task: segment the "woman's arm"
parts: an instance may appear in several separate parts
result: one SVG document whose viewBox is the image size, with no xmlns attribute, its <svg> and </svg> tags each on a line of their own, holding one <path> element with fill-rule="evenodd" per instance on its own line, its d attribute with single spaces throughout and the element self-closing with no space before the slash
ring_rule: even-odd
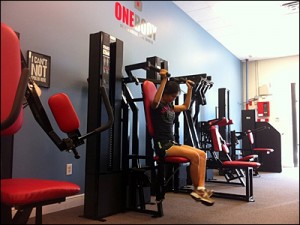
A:
<svg viewBox="0 0 300 225">
<path fill-rule="evenodd" d="M 186 84 L 188 88 L 187 94 L 184 102 L 182 105 L 174 105 L 174 111 L 176 112 L 187 111 L 185 110 L 189 109 L 191 100 L 192 92 L 192 90 L 194 82 L 190 80 L 188 80 L 187 79 Z"/>
<path fill-rule="evenodd" d="M 164 89 L 168 79 L 167 78 L 167 73 L 168 71 L 164 69 L 161 69 L 160 72 L 161 78 L 161 82 L 159 88 L 158 88 L 153 100 L 151 104 L 151 106 L 153 109 L 157 108 L 161 100 Z"/>
</svg>

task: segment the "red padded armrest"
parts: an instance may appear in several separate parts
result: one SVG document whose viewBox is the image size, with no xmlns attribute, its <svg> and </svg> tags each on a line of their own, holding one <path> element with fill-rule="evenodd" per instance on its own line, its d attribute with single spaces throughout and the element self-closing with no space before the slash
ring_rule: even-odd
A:
<svg viewBox="0 0 300 225">
<path fill-rule="evenodd" d="M 66 133 L 70 133 L 75 131 L 79 128 L 80 124 L 80 122 L 77 115 L 75 110 L 68 96 L 64 93 L 57 93 L 49 98 L 48 102 L 49 106 L 58 125 L 61 130 Z"/>
<path fill-rule="evenodd" d="M 269 148 L 263 148 L 257 147 L 259 148 L 253 148 L 253 151 L 264 152 L 268 154 L 275 151 L 273 150 L 275 149 Z"/>
<path fill-rule="evenodd" d="M 241 168 L 244 168 L 251 167 L 255 169 L 259 168 L 261 165 L 261 164 L 257 162 L 253 162 L 239 161 L 223 161 L 222 166 L 223 164 L 223 167 Z"/>
<path fill-rule="evenodd" d="M 70 196 L 79 193 L 80 187 L 77 185 L 69 182 L 63 181 L 48 180 L 27 178 L 14 178 L 12 179 L 1 179 L 1 202 L 9 206 L 22 205 L 34 203 L 48 200 Z"/>
</svg>

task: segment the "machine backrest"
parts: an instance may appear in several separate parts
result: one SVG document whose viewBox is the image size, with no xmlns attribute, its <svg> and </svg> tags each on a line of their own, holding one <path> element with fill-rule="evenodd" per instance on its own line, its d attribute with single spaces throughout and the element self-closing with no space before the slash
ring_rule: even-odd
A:
<svg viewBox="0 0 300 225">
<path fill-rule="evenodd" d="M 222 139 L 218 129 L 216 126 L 211 126 L 210 130 L 211 134 L 212 143 L 214 151 L 220 152 L 221 150 L 222 152 L 222 146 L 221 139 Z"/>
<path fill-rule="evenodd" d="M 144 108 L 146 120 L 146 124 L 149 135 L 152 137 L 154 136 L 154 129 L 151 114 L 151 104 L 153 100 L 157 90 L 155 84 L 152 82 L 147 80 L 142 84 L 142 88 L 143 98 Z"/>
<path fill-rule="evenodd" d="M 23 121 L 23 112 L 22 103 L 23 97 L 20 101 L 16 101 L 17 92 L 21 76 L 21 56 L 20 45 L 19 40 L 16 34 L 10 27 L 3 23 L 1 23 L 1 135 L 10 135 L 14 134 L 21 128 Z M 15 103 L 18 102 L 18 104 Z"/>
</svg>

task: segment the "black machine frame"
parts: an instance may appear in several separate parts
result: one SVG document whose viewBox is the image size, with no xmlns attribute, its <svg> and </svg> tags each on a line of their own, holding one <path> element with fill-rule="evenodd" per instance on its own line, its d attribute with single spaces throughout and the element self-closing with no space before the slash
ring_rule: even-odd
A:
<svg viewBox="0 0 300 225">
<path fill-rule="evenodd" d="M 111 128 L 94 136 L 87 139 L 86 150 L 85 187 L 84 216 L 88 218 L 100 220 L 104 217 L 120 212 L 124 210 L 124 185 L 123 174 L 121 166 L 121 147 L 120 143 L 116 138 L 120 137 L 121 133 L 120 123 L 121 117 L 121 99 L 122 97 L 121 85 L 123 57 L 123 42 L 120 40 L 102 31 L 90 35 L 89 67 L 88 88 L 88 104 L 87 131 L 89 132 L 107 121 L 104 104 L 101 100 L 101 94 L 100 87 L 104 87 L 108 95 L 113 111 L 114 122 Z"/>
</svg>

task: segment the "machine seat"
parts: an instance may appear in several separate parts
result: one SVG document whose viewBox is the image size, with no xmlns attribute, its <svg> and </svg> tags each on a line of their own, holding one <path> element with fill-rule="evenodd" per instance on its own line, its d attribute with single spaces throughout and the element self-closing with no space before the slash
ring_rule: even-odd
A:
<svg viewBox="0 0 300 225">
<path fill-rule="evenodd" d="M 49 200 L 67 197 L 79 193 L 80 187 L 76 184 L 64 181 L 50 180 L 37 179 L 31 178 L 14 178 L 12 179 L 1 179 L 1 202 L 6 205 L 11 206 L 26 205 Z"/>
<path fill-rule="evenodd" d="M 168 163 L 188 163 L 190 162 L 189 159 L 183 157 L 171 156 L 166 156 L 163 158 L 163 162 Z M 154 161 L 159 161 L 159 157 L 157 156 L 152 157 L 154 158 Z"/>
</svg>

